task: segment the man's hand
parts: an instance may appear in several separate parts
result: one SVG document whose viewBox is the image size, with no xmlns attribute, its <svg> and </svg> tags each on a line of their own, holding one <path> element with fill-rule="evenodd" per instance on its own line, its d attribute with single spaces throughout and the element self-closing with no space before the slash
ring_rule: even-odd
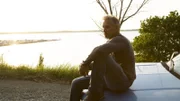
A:
<svg viewBox="0 0 180 101">
<path fill-rule="evenodd" d="M 80 75 L 87 76 L 89 71 L 89 66 L 82 63 L 81 64 L 79 68 L 79 71 Z"/>
</svg>

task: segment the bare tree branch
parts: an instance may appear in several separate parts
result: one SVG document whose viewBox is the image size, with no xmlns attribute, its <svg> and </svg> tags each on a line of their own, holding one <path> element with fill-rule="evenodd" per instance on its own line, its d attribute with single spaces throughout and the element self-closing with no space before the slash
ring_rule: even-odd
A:
<svg viewBox="0 0 180 101">
<path fill-rule="evenodd" d="M 104 0 L 107 1 L 106 5 L 103 1 L 103 0 L 96 0 L 96 1 L 107 15 L 109 15 L 110 12 L 110 15 L 113 15 L 117 17 L 119 21 L 120 26 L 118 27 L 121 29 L 122 24 L 127 20 L 135 15 L 139 12 L 140 12 L 141 8 L 149 1 L 151 0 L 143 0 L 139 7 L 136 9 L 134 13 L 128 14 L 126 13 L 129 12 L 131 10 L 132 6 L 131 7 L 133 0 L 132 0 L 127 1 L 129 2 L 127 6 L 127 7 L 124 8 L 125 4 L 123 3 L 126 1 L 122 0 L 119 0 L 116 2 L 117 3 L 112 5 L 112 0 Z M 98 25 L 97 22 L 96 25 Z M 108 5 L 110 6 L 107 6 Z M 109 8 L 106 8 L 107 7 Z"/>
<path fill-rule="evenodd" d="M 108 0 L 109 7 L 111 15 L 113 15 L 112 7 L 111 4 L 111 0 Z"/>
<path fill-rule="evenodd" d="M 96 25 L 100 31 L 101 32 L 103 33 L 103 28 L 100 26 L 99 25 L 93 18 L 91 18 Z M 101 34 L 98 34 L 102 37 L 105 37 Z"/>
<path fill-rule="evenodd" d="M 104 11 L 108 16 L 108 12 L 103 1 L 100 2 L 100 0 L 96 0 L 96 1 Z M 104 5 L 104 6 L 103 7 L 103 5 Z"/>
<path fill-rule="evenodd" d="M 117 7 L 115 5 L 114 7 L 116 15 L 116 18 L 118 16 L 117 9 Z"/>
<path fill-rule="evenodd" d="M 127 20 L 138 13 L 140 10 L 149 0 L 144 0 L 140 6 L 137 10 L 136 12 L 129 16 L 125 19 L 124 18 L 123 22 Z"/>
<path fill-rule="evenodd" d="M 125 12 L 124 13 L 122 19 L 121 17 L 120 27 L 124 21 L 125 20 L 123 20 L 127 13 L 127 12 L 129 9 L 131 5 L 133 0 L 130 0 L 129 4 Z"/>
<path fill-rule="evenodd" d="M 91 18 L 96 25 L 99 29 L 101 31 L 103 31 L 103 28 L 100 26 L 99 25 L 93 18 Z"/>
<path fill-rule="evenodd" d="M 96 3 L 96 0 L 94 0 L 90 2 L 87 4 L 91 4 Z"/>
<path fill-rule="evenodd" d="M 117 5 L 119 5 L 119 2 L 115 2 L 117 3 L 115 4 L 114 5 L 112 8 L 115 12 L 115 16 L 118 17 L 118 14 Z"/>
<path fill-rule="evenodd" d="M 123 4 L 124 0 L 120 0 L 121 2 L 121 4 L 119 16 L 119 20 L 121 23 L 121 19 L 123 8 Z"/>
<path fill-rule="evenodd" d="M 102 0 L 101 1 L 101 3 L 108 13 L 106 6 Z"/>
</svg>

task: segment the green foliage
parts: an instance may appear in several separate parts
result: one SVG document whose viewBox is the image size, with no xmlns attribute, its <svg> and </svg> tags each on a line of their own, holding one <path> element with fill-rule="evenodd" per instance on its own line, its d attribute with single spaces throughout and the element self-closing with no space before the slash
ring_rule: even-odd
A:
<svg viewBox="0 0 180 101">
<path fill-rule="evenodd" d="M 38 66 L 37 64 L 37 69 L 39 69 L 43 70 L 44 66 L 44 62 L 43 64 L 44 60 L 44 58 L 42 54 L 42 52 L 39 57 Z"/>
<path fill-rule="evenodd" d="M 0 59 L 0 63 L 5 63 L 4 60 L 3 55 L 5 54 L 1 54 Z"/>
<path fill-rule="evenodd" d="M 77 77 L 80 76 L 78 69 L 78 66 L 72 66 L 69 64 L 63 64 L 51 67 L 49 66 L 45 66 L 43 63 L 44 57 L 40 53 L 39 61 L 38 65 L 35 67 L 29 66 L 27 65 L 13 66 L 6 63 L 4 61 L 0 63 L 0 79 L 15 79 L 30 80 L 40 82 L 62 82 L 71 83 L 72 80 Z M 3 58 L 2 56 L 0 61 L 4 59 Z"/>
<path fill-rule="evenodd" d="M 167 16 L 158 17 L 158 16 L 151 17 L 141 22 L 141 27 L 139 31 L 140 35 L 136 37 L 135 38 L 133 44 L 134 49 L 137 55 L 136 56 L 136 61 L 139 62 L 148 62 L 167 61 L 170 57 L 171 54 L 175 51 L 180 51 L 180 16 L 178 12 L 177 11 L 173 11 Z"/>
</svg>

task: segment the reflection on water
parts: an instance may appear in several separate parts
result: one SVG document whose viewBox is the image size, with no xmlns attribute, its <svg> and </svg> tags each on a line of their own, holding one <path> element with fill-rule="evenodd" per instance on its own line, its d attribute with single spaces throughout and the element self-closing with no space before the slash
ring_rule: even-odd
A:
<svg viewBox="0 0 180 101">
<path fill-rule="evenodd" d="M 60 41 L 46 42 L 39 43 L 25 44 L 18 45 L 6 46 L 0 47 L 0 54 L 3 54 L 3 57 L 6 62 L 13 65 L 18 65 L 23 64 L 35 66 L 37 64 L 39 56 L 42 53 L 44 57 L 44 61 L 45 65 L 51 66 L 60 64 L 65 63 L 70 63 L 73 65 L 78 65 L 82 60 L 86 58 L 93 48 L 98 45 L 102 44 L 107 41 L 106 40 L 106 39 L 96 32 L 97 33 L 71 33 L 51 34 L 19 34 L 13 35 L 1 35 L 0 39 L 2 40 L 7 39 L 7 40 L 14 39 L 14 40 L 21 39 L 53 39 L 58 38 L 62 39 Z M 135 36 L 139 35 L 138 32 L 130 34 L 126 34 L 128 39 L 132 41 L 132 40 Z"/>
</svg>

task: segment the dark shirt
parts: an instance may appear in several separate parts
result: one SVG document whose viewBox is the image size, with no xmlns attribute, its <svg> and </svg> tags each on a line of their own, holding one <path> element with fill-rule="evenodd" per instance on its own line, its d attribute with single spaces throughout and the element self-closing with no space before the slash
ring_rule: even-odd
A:
<svg viewBox="0 0 180 101">
<path fill-rule="evenodd" d="M 110 54 L 112 54 L 115 60 L 118 64 L 120 64 L 123 69 L 124 72 L 129 79 L 130 81 L 134 81 L 136 77 L 135 66 L 135 62 L 134 51 L 131 45 L 131 44 L 127 38 L 120 34 L 116 36 L 115 37 L 108 41 L 104 44 L 96 47 L 94 49 L 84 62 L 86 64 L 90 64 L 93 60 L 94 62 L 95 58 L 100 56 L 101 55 L 106 56 Z"/>
</svg>

